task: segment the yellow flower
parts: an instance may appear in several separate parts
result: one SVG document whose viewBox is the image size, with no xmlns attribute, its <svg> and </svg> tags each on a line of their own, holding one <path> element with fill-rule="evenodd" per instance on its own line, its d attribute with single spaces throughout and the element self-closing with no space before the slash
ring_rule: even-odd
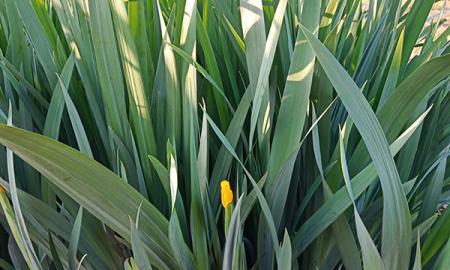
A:
<svg viewBox="0 0 450 270">
<path fill-rule="evenodd" d="M 229 204 L 233 202 L 233 193 L 230 187 L 230 185 L 229 181 L 225 180 L 224 180 L 220 182 L 221 188 L 221 201 L 224 208 L 227 208 Z"/>
<path fill-rule="evenodd" d="M 4 193 L 5 191 L 5 190 L 1 184 L 0 186 L 0 193 Z"/>
</svg>

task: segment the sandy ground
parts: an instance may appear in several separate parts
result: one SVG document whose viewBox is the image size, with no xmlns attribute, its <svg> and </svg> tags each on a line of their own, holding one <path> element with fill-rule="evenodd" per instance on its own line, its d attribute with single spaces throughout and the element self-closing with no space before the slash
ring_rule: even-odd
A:
<svg viewBox="0 0 450 270">
<path fill-rule="evenodd" d="M 428 18 L 428 25 L 430 22 L 438 20 L 441 15 L 441 12 L 443 12 L 441 19 L 443 24 L 439 27 L 438 34 L 442 33 L 444 30 L 450 26 L 450 1 L 448 0 L 446 4 L 445 2 L 447 1 L 442 0 L 437 2 L 433 5 L 433 6 Z M 368 10 L 369 0 L 363 0 L 363 10 Z M 445 4 L 445 9 L 444 7 Z"/>
<path fill-rule="evenodd" d="M 447 1 L 447 2 L 444 9 L 444 1 L 440 1 L 436 3 L 435 3 L 429 16 L 428 20 L 430 21 L 434 20 L 434 21 L 438 20 L 441 15 L 442 10 L 443 12 L 442 16 L 443 24 L 439 27 L 438 31 L 438 34 L 442 33 L 442 32 L 450 26 L 450 1 Z"/>
<path fill-rule="evenodd" d="M 435 22 L 440 19 L 441 20 L 441 24 L 438 28 L 436 32 L 436 37 L 441 35 L 450 25 L 450 1 L 439 1 L 434 4 L 432 9 L 429 15 L 428 20 L 425 26 L 425 27 L 429 26 L 430 23 Z M 419 47 L 414 49 L 413 54 L 414 55 L 419 53 L 421 48 Z"/>
<path fill-rule="evenodd" d="M 450 25 L 450 1 L 448 0 L 447 1 L 443 0 L 435 3 L 433 6 L 428 18 L 428 20 L 425 26 L 426 27 L 430 25 L 430 23 L 435 22 L 440 19 L 441 19 L 441 23 L 436 32 L 436 37 L 442 34 Z M 363 0 L 363 9 L 368 9 L 369 0 Z M 421 48 L 419 47 L 413 51 L 413 55 L 415 55 L 419 53 Z"/>
</svg>

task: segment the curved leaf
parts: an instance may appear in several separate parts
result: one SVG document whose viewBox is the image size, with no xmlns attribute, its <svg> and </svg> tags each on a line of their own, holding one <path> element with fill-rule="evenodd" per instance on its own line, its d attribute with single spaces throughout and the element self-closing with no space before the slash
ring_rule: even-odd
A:
<svg viewBox="0 0 450 270">
<path fill-rule="evenodd" d="M 387 269 L 392 269 L 405 268 L 409 265 L 411 233 L 411 219 L 407 202 L 395 164 L 389 149 L 387 141 L 381 126 L 370 106 L 358 87 L 346 71 L 320 41 L 306 27 L 300 26 L 308 42 L 316 54 L 317 58 L 331 82 L 354 123 L 360 133 L 367 148 L 379 177 L 383 191 L 383 200 L 384 204 L 383 213 L 382 240 L 382 254 L 383 260 Z"/>
<path fill-rule="evenodd" d="M 128 216 L 137 211 L 142 202 L 140 227 L 143 232 L 143 241 L 147 247 L 147 251 L 153 263 L 157 266 L 164 269 L 176 269 L 177 265 L 172 255 L 167 236 L 168 221 L 160 212 L 139 193 L 125 182 L 118 176 L 95 161 L 68 146 L 43 136 L 16 128 L 0 125 L 0 143 L 7 147 L 49 179 L 82 206 L 128 241 L 130 241 L 129 221 Z"/>
</svg>

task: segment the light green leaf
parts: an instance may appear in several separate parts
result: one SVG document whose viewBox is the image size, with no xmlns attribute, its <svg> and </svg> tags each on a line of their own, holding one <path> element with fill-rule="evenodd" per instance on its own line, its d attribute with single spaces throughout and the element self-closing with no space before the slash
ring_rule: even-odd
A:
<svg viewBox="0 0 450 270">
<path fill-rule="evenodd" d="M 418 239 L 416 247 L 416 252 L 413 267 L 412 269 L 415 270 L 420 270 L 422 269 L 421 264 L 421 260 L 420 243 L 420 231 L 418 231 L 417 234 L 418 235 L 417 239 Z"/>
<path fill-rule="evenodd" d="M 450 238 L 442 250 L 440 255 L 436 264 L 436 269 L 439 270 L 443 270 L 447 269 L 450 265 Z"/>
<path fill-rule="evenodd" d="M 185 270 L 190 270 L 194 269 L 194 265 L 192 253 L 186 243 L 181 229 L 180 224 L 177 213 L 177 211 L 173 211 L 169 223 L 169 236 L 170 244 L 180 267 Z"/>
<path fill-rule="evenodd" d="M 128 91 L 130 118 L 130 122 L 137 145 L 139 155 L 144 173 L 150 184 L 156 183 L 152 178 L 150 162 L 147 158 L 149 154 L 154 155 L 156 151 L 155 137 L 151 119 L 149 103 L 145 94 L 143 77 L 141 73 L 139 58 L 131 33 L 128 20 L 127 11 L 123 1 L 119 0 L 109 0 L 111 8 L 111 12 L 114 24 L 114 33 L 116 37 L 121 57 L 124 77 Z M 150 191 L 155 195 L 158 189 L 154 186 Z M 117 67 L 117 72 L 121 70 Z"/>
<path fill-rule="evenodd" d="M 140 237 L 140 234 L 138 228 L 138 224 L 133 222 L 130 218 L 130 220 L 131 241 L 133 253 L 133 257 L 136 265 L 139 270 L 151 270 L 152 268 L 149 260 L 144 248 L 144 245 Z M 135 221 L 138 222 L 138 216 Z"/>
<path fill-rule="evenodd" d="M 10 190 L 12 203 L 15 219 L 14 223 L 18 230 L 18 234 L 14 235 L 16 241 L 28 266 L 33 270 L 37 270 L 42 269 L 30 238 L 22 211 L 20 205 L 18 198 L 16 182 L 15 176 L 14 159 L 12 149 L 6 148 L 7 155 L 8 177 L 10 185 Z M 10 102 L 9 106 L 8 123 L 9 126 L 12 126 L 12 108 Z M 12 224 L 10 221 L 10 227 Z"/>
<path fill-rule="evenodd" d="M 65 145 L 43 136 L 15 128 L 0 125 L 0 143 L 6 146 L 40 172 L 86 209 L 128 241 L 130 241 L 130 237 L 128 215 L 136 211 L 142 202 L 141 221 L 141 227 L 143 232 L 143 241 L 148 248 L 146 249 L 154 265 L 163 268 L 172 268 L 176 265 L 169 247 L 167 236 L 168 222 L 157 209 L 135 190 L 113 173 L 95 161 Z"/>
<path fill-rule="evenodd" d="M 353 205 L 356 226 L 358 237 L 359 242 L 361 247 L 364 269 L 369 270 L 380 270 L 384 269 L 384 265 L 376 246 L 372 239 L 363 222 L 358 212 L 356 205 L 355 199 L 350 181 L 350 177 L 348 172 L 347 163 L 345 155 L 345 151 L 343 139 L 343 134 L 341 129 L 339 139 L 340 151 L 341 167 L 343 174 L 346 187 Z"/>
<path fill-rule="evenodd" d="M 382 257 L 386 268 L 391 269 L 408 267 L 410 254 L 409 250 L 411 238 L 411 219 L 407 202 L 395 164 L 389 150 L 388 144 L 381 126 L 367 101 L 355 83 L 334 57 L 316 37 L 305 27 L 301 25 L 301 28 L 318 59 L 358 130 L 363 138 L 379 177 L 383 191 L 383 199 L 384 205 L 383 212 L 382 243 Z"/>
<path fill-rule="evenodd" d="M 278 269 L 283 270 L 287 270 L 292 269 L 292 251 L 290 239 L 289 235 L 287 231 L 285 231 L 282 246 L 281 244 L 280 255 L 280 259 L 278 262 Z"/>
<path fill-rule="evenodd" d="M 240 212 L 242 200 L 242 195 L 237 202 L 233 212 L 226 236 L 226 240 L 224 250 L 224 256 L 222 268 L 224 270 L 232 270 L 234 265 L 236 265 L 237 255 L 239 254 L 238 250 L 240 246 L 240 237 L 239 237 L 242 224 L 240 220 L 241 215 Z"/>
<path fill-rule="evenodd" d="M 65 103 L 67 107 L 68 112 L 72 125 L 80 151 L 90 157 L 93 158 L 92 152 L 82 121 L 72 100 L 69 95 L 65 85 L 63 84 L 62 80 L 58 76 L 58 81 L 61 87 L 61 90 L 63 94 Z"/>
<path fill-rule="evenodd" d="M 293 245 L 293 253 L 296 257 L 301 253 L 312 243 L 314 239 L 338 218 L 352 203 L 345 187 L 342 187 L 317 210 L 299 229 L 294 236 Z M 356 175 L 355 175 L 351 181 L 354 196 L 356 197 L 362 194 L 377 178 L 377 174 L 373 164 L 370 164 Z M 424 112 L 407 130 L 404 131 L 390 147 L 392 156 L 395 156 L 413 134 L 423 121 L 428 112 Z"/>
<path fill-rule="evenodd" d="M 64 96 L 62 90 L 62 86 L 69 86 L 72 75 L 74 64 L 74 59 L 72 54 L 68 59 L 61 73 L 60 77 L 61 83 L 56 84 L 55 88 L 53 92 L 49 107 L 47 113 L 43 134 L 53 139 L 57 139 L 59 135 L 60 125 L 65 103 L 64 100 Z"/>
<path fill-rule="evenodd" d="M 82 220 L 83 213 L 83 209 L 80 207 L 77 215 L 73 224 L 73 226 L 70 238 L 68 253 L 69 261 L 69 269 L 71 270 L 75 270 L 79 267 L 77 267 L 78 263 L 76 257 L 77 252 L 78 248 L 78 244 L 80 236 Z"/>
</svg>

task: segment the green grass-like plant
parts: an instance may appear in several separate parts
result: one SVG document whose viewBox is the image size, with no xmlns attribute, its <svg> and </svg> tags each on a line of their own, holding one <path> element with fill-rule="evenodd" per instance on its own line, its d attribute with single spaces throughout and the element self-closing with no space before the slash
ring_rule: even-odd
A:
<svg viewBox="0 0 450 270">
<path fill-rule="evenodd" d="M 437 16 L 429 17 L 436 0 L 267 0 L 1 0 L 0 5 L 0 245 L 0 269 L 229 269 L 400 269 L 450 269 L 450 172 L 449 168 L 450 140 L 450 31 L 446 25 L 446 0 Z"/>
</svg>

